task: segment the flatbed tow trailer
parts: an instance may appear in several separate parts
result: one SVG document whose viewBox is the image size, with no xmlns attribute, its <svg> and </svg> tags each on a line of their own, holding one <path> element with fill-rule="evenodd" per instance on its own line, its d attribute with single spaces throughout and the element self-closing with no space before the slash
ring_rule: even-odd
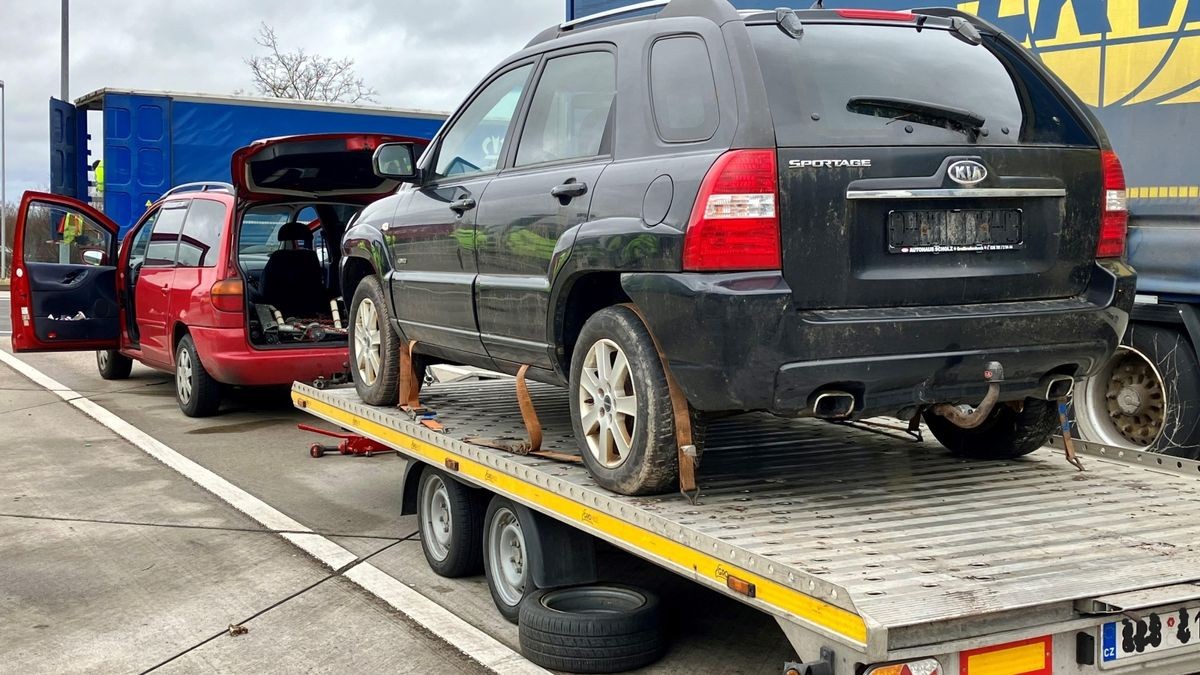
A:
<svg viewBox="0 0 1200 675">
<path fill-rule="evenodd" d="M 626 498 L 597 487 L 583 467 L 463 442 L 468 437 L 521 438 L 525 433 L 511 381 L 426 386 L 421 397 L 445 429 L 432 430 L 402 410 L 361 404 L 353 388 L 317 389 L 297 382 L 292 395 L 297 408 L 394 449 L 415 467 L 435 467 L 465 484 L 508 498 L 579 533 L 586 533 L 774 616 L 804 665 L 795 672 L 859 674 L 881 664 L 937 658 L 943 674 L 990 675 L 1025 673 L 1200 673 L 1200 462 L 1075 443 L 1087 470 L 1079 471 L 1052 448 L 1013 461 L 971 461 L 954 458 L 932 442 L 919 442 L 899 430 L 748 414 L 712 423 L 698 478 L 700 494 L 696 505 L 678 494 Z M 564 391 L 535 384 L 531 391 L 549 451 L 577 454 Z"/>
</svg>

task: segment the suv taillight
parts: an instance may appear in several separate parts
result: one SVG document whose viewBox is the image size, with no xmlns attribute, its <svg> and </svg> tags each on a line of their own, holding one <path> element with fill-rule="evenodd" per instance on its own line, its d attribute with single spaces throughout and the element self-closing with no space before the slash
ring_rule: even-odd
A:
<svg viewBox="0 0 1200 675">
<path fill-rule="evenodd" d="M 737 271 L 779 269 L 781 265 L 780 234 L 777 200 L 777 175 L 776 154 L 773 149 L 730 150 L 719 157 L 703 179 L 684 238 L 683 269 L 687 271 Z"/>
<path fill-rule="evenodd" d="M 210 295 L 213 306 L 218 310 L 228 312 L 242 312 L 244 307 L 243 297 L 244 291 L 243 281 L 239 278 L 228 278 L 215 282 L 211 288 Z"/>
<path fill-rule="evenodd" d="M 1116 154 L 1110 150 L 1104 150 L 1101 155 L 1103 180 L 1102 212 L 1099 241 L 1096 252 L 1096 258 L 1115 258 L 1124 256 L 1128 222 L 1127 199 L 1127 187 L 1122 166 Z"/>
</svg>

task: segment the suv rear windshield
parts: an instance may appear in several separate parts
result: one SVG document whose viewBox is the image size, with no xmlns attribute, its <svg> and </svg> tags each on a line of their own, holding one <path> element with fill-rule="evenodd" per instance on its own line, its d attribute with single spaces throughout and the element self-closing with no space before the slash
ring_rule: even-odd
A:
<svg viewBox="0 0 1200 675">
<path fill-rule="evenodd" d="M 1007 46 L 988 36 L 982 45 L 971 45 L 947 30 L 927 27 L 920 31 L 913 25 L 889 26 L 846 24 L 806 24 L 802 37 L 794 39 L 774 24 L 749 26 L 762 71 L 780 146 L 861 145 L 1006 145 L 1019 144 L 1095 145 L 1072 113 L 1050 86 Z M 985 120 L 979 135 L 963 131 L 963 125 L 928 112 L 917 112 L 882 104 L 888 100 L 926 103 L 974 113 Z"/>
</svg>

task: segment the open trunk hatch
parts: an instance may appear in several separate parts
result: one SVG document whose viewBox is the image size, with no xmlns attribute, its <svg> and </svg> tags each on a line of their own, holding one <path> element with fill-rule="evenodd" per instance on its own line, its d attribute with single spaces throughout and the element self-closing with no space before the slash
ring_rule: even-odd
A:
<svg viewBox="0 0 1200 675">
<path fill-rule="evenodd" d="M 234 152 L 231 162 L 231 174 L 240 199 L 267 200 L 285 198 L 321 199 L 332 198 L 342 201 L 369 202 L 394 191 L 398 186 L 398 181 L 381 178 L 374 173 L 371 160 L 375 149 L 384 142 L 410 142 L 418 144 L 418 152 L 428 141 L 424 139 L 382 134 L 340 133 L 290 136 L 256 141 Z"/>
<path fill-rule="evenodd" d="M 776 128 L 783 272 L 800 309 L 954 305 L 1071 297 L 1084 292 L 1093 269 L 1101 217 L 1103 181 L 1100 146 L 1067 100 L 1015 48 L 989 34 L 977 45 L 951 30 L 946 20 L 930 17 L 918 23 L 912 14 L 895 14 L 899 18 L 869 22 L 806 22 L 804 34 L 796 39 L 773 25 L 751 26 Z"/>
</svg>

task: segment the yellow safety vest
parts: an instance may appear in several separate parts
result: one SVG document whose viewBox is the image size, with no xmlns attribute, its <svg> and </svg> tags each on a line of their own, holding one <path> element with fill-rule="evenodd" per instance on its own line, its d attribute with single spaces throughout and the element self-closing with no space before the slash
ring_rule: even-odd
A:
<svg viewBox="0 0 1200 675">
<path fill-rule="evenodd" d="M 73 213 L 67 213 L 64 217 L 60 225 L 60 229 L 63 243 L 69 244 L 73 243 L 75 239 L 83 233 L 84 221 L 80 215 Z"/>
</svg>

